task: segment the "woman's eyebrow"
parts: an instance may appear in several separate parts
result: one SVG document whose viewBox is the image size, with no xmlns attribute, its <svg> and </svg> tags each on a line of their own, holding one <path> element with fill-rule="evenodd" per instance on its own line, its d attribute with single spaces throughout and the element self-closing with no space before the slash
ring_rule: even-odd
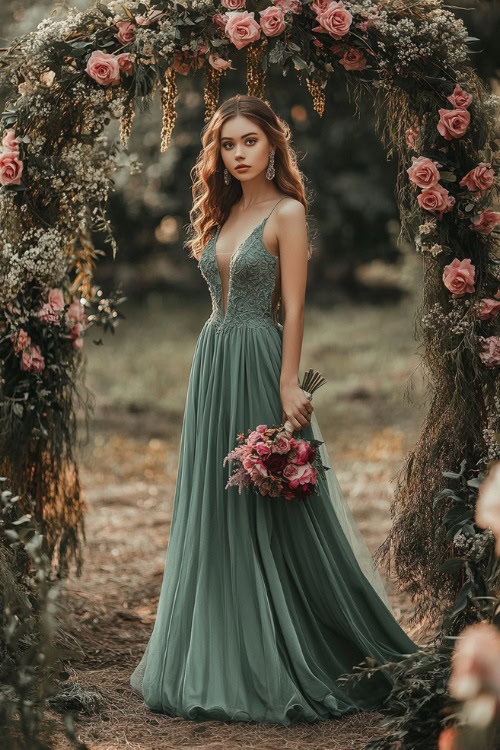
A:
<svg viewBox="0 0 500 750">
<path fill-rule="evenodd" d="M 255 132 L 250 132 L 240 137 L 244 138 L 248 137 L 250 135 L 257 135 L 257 133 Z M 221 140 L 234 140 L 230 137 L 222 137 Z"/>
</svg>

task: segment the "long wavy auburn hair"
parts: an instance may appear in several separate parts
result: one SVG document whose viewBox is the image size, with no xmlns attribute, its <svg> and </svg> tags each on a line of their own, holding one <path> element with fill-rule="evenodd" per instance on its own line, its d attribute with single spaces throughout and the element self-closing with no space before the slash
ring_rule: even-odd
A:
<svg viewBox="0 0 500 750">
<path fill-rule="evenodd" d="M 240 180 L 231 179 L 230 184 L 226 185 L 223 178 L 224 165 L 221 154 L 220 136 L 223 125 L 231 118 L 242 115 L 258 125 L 265 133 L 270 143 L 275 149 L 275 184 L 281 192 L 300 201 L 304 206 L 307 214 L 309 210 L 309 202 L 306 196 L 303 177 L 297 165 L 297 155 L 290 145 L 291 133 L 289 126 L 275 114 L 267 102 L 255 96 L 237 94 L 222 103 L 204 127 L 202 133 L 202 141 L 203 147 L 191 172 L 192 183 L 193 205 L 190 213 L 189 238 L 185 244 L 190 250 L 189 257 L 200 258 L 204 248 L 215 228 L 222 225 L 229 216 L 231 208 L 243 195 Z M 311 257 L 310 246 L 307 257 Z"/>
</svg>

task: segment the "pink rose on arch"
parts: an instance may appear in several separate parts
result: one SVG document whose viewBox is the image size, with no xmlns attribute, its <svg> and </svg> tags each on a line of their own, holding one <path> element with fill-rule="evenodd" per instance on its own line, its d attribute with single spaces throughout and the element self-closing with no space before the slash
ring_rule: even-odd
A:
<svg viewBox="0 0 500 750">
<path fill-rule="evenodd" d="M 440 119 L 437 126 L 438 131 L 446 140 L 450 140 L 462 137 L 466 132 L 470 122 L 470 114 L 467 110 L 459 109 L 439 109 Z"/>
<path fill-rule="evenodd" d="M 95 50 L 91 55 L 86 66 L 86 71 L 88 75 L 101 85 L 105 86 L 110 85 L 117 85 L 120 81 L 120 71 L 118 62 L 116 56 L 103 52 L 99 50 Z"/>
<path fill-rule="evenodd" d="M 260 20 L 260 25 L 265 35 L 271 37 L 281 34 L 285 28 L 284 12 L 279 6 L 270 6 L 263 11 L 259 11 L 261 17 Z"/>
<path fill-rule="evenodd" d="M 345 70 L 363 70 L 366 66 L 367 61 L 365 57 L 361 51 L 355 48 L 351 48 L 345 52 L 343 56 L 339 61 L 340 64 L 344 66 Z"/>
<path fill-rule="evenodd" d="M 278 7 L 285 12 L 291 12 L 295 14 L 298 14 L 302 12 L 302 3 L 298 0 L 272 0 L 273 4 Z"/>
<path fill-rule="evenodd" d="M 65 305 L 64 296 L 62 290 L 58 288 L 50 288 L 48 296 L 48 302 L 51 306 L 54 311 L 62 311 Z"/>
<path fill-rule="evenodd" d="M 136 26 L 133 22 L 129 21 L 120 21 L 115 24 L 118 28 L 118 32 L 115 36 L 122 44 L 126 44 L 130 43 L 134 40 L 135 36 L 135 30 Z"/>
<path fill-rule="evenodd" d="M 8 185 L 19 185 L 21 181 L 21 177 L 23 170 L 23 162 L 18 158 L 18 154 L 16 152 L 6 151 L 0 154 L 0 184 L 5 186 Z"/>
<path fill-rule="evenodd" d="M 486 298 L 481 298 L 478 316 L 479 320 L 485 320 L 495 318 L 500 310 L 500 299 Z M 496 294 L 497 298 L 500 293 L 500 289 Z"/>
<path fill-rule="evenodd" d="M 121 71 L 128 76 L 132 75 L 134 70 L 133 59 L 131 53 L 122 53 L 117 55 L 117 59 L 120 71 Z"/>
<path fill-rule="evenodd" d="M 221 0 L 221 5 L 229 10 L 238 10 L 244 8 L 247 0 Z"/>
<path fill-rule="evenodd" d="M 19 154 L 19 145 L 16 139 L 15 131 L 12 127 L 4 131 L 2 138 L 2 147 L 7 151 Z"/>
<path fill-rule="evenodd" d="M 31 343 L 31 339 L 27 332 L 21 327 L 18 334 L 14 333 L 11 338 L 13 345 L 14 350 L 17 354 L 21 352 L 28 347 Z"/>
<path fill-rule="evenodd" d="M 419 130 L 415 128 L 408 128 L 405 132 L 406 141 L 409 148 L 415 150 Z"/>
<path fill-rule="evenodd" d="M 260 27 L 258 23 L 254 18 L 254 13 L 245 11 L 240 12 L 236 11 L 232 11 L 226 14 L 228 18 L 225 28 L 226 34 L 237 49 L 241 49 L 260 38 Z"/>
<path fill-rule="evenodd" d="M 473 97 L 462 89 L 459 84 L 456 84 L 452 95 L 448 96 L 447 98 L 451 103 L 455 109 L 467 109 L 471 103 Z"/>
<path fill-rule="evenodd" d="M 83 346 L 83 339 L 81 334 L 84 330 L 84 325 L 81 323 L 75 323 L 71 331 L 71 335 L 73 346 L 78 349 L 81 349 Z"/>
<path fill-rule="evenodd" d="M 191 67 L 191 61 L 185 61 L 184 54 L 178 51 L 174 51 L 173 58 L 173 62 L 172 66 L 173 70 L 180 74 L 184 75 L 188 74 Z"/>
<path fill-rule="evenodd" d="M 483 351 L 479 354 L 480 358 L 485 365 L 492 367 L 499 366 L 500 364 L 500 337 L 490 336 L 485 339 L 482 343 Z"/>
<path fill-rule="evenodd" d="M 43 370 L 45 365 L 44 358 L 38 345 L 35 344 L 24 350 L 21 357 L 20 368 L 25 371 L 40 372 Z"/>
<path fill-rule="evenodd" d="M 443 272 L 443 281 L 448 290 L 456 296 L 460 296 L 466 293 L 471 293 L 475 291 L 474 283 L 475 271 L 475 266 L 471 263 L 471 259 L 466 258 L 461 261 L 456 257 L 450 264 L 445 266 Z"/>
<path fill-rule="evenodd" d="M 226 26 L 228 19 L 228 15 L 226 14 L 222 14 L 218 13 L 213 16 L 213 20 L 218 27 L 223 31 L 225 31 Z"/>
<path fill-rule="evenodd" d="M 472 223 L 470 228 L 482 234 L 487 234 L 491 233 L 496 225 L 500 220 L 500 213 L 489 209 L 485 209 L 478 218 L 472 220 Z"/>
<path fill-rule="evenodd" d="M 442 218 L 443 214 L 451 211 L 455 203 L 455 198 L 449 195 L 448 190 L 447 190 L 438 184 L 433 187 L 424 190 L 417 196 L 417 200 L 421 208 L 431 212 L 435 212 L 440 219 Z"/>
<path fill-rule="evenodd" d="M 75 323 L 81 323 L 85 325 L 88 321 L 86 316 L 84 307 L 79 300 L 75 300 L 68 308 L 66 312 L 66 322 L 69 328 L 73 327 Z"/>
<path fill-rule="evenodd" d="M 59 323 L 60 319 L 60 311 L 54 309 L 49 302 L 45 302 L 41 308 L 37 310 L 36 314 L 39 319 L 45 323 Z"/>
<path fill-rule="evenodd" d="M 332 0 L 324 10 L 317 14 L 317 20 L 321 26 L 313 27 L 313 31 L 325 32 L 337 40 L 348 33 L 353 19 L 351 13 L 344 8 L 342 0 L 335 2 Z"/>
<path fill-rule="evenodd" d="M 443 166 L 426 157 L 421 156 L 419 157 L 412 157 L 412 166 L 406 170 L 410 180 L 423 189 L 434 187 L 438 184 L 440 176 L 437 166 Z"/>
<path fill-rule="evenodd" d="M 486 190 L 492 186 L 494 181 L 494 172 L 491 168 L 491 163 L 481 163 L 466 174 L 459 183 L 459 185 L 467 187 L 469 191 Z"/>
<path fill-rule="evenodd" d="M 327 10 L 332 1 L 333 0 L 314 0 L 310 7 L 314 12 L 317 15 Z"/>
<path fill-rule="evenodd" d="M 208 59 L 210 64 L 214 69 L 219 70 L 224 70 L 230 68 L 235 69 L 232 66 L 232 60 L 226 60 L 214 53 L 210 54 Z"/>
</svg>

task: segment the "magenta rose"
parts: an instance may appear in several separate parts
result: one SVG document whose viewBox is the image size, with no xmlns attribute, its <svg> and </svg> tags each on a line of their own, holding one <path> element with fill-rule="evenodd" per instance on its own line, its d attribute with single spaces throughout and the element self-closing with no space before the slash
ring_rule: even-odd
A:
<svg viewBox="0 0 500 750">
<path fill-rule="evenodd" d="M 477 219 L 473 219 L 470 228 L 482 234 L 487 234 L 491 233 L 496 225 L 500 220 L 500 213 L 493 211 L 488 208 L 483 211 Z"/>
<path fill-rule="evenodd" d="M 437 168 L 437 163 L 426 157 L 421 156 L 419 157 L 412 157 L 412 166 L 407 170 L 410 180 L 421 188 L 425 189 L 435 187 L 438 183 L 440 178 L 440 174 Z"/>
<path fill-rule="evenodd" d="M 239 10 L 245 7 L 246 0 L 221 0 L 221 5 L 227 9 L 231 11 L 232 10 Z"/>
<path fill-rule="evenodd" d="M 479 320 L 485 320 L 495 318 L 498 313 L 500 309 L 500 299 L 486 298 L 480 299 L 480 304 L 478 316 Z M 497 297 L 498 297 L 500 290 L 497 293 Z"/>
<path fill-rule="evenodd" d="M 14 350 L 17 354 L 21 352 L 28 347 L 31 343 L 31 339 L 27 332 L 21 327 L 18 334 L 13 334 L 11 338 L 13 345 Z"/>
<path fill-rule="evenodd" d="M 122 44 L 126 44 L 130 43 L 134 41 L 135 35 L 135 30 L 136 26 L 133 22 L 129 21 L 122 21 L 115 24 L 119 30 L 115 36 Z"/>
<path fill-rule="evenodd" d="M 472 96 L 466 92 L 461 88 L 459 84 L 456 84 L 452 95 L 448 96 L 447 98 L 451 103 L 455 109 L 467 109 L 472 101 Z"/>
<path fill-rule="evenodd" d="M 22 352 L 20 366 L 23 371 L 41 372 L 44 368 L 44 358 L 38 345 L 34 344 Z"/>
<path fill-rule="evenodd" d="M 19 185 L 21 181 L 21 177 L 23 170 L 23 162 L 18 157 L 18 153 L 11 151 L 6 151 L 0 154 L 0 184 L 5 186 L 8 185 Z"/>
<path fill-rule="evenodd" d="M 296 461 L 297 464 L 302 465 L 307 463 L 309 459 L 311 451 L 310 445 L 305 441 L 299 441 L 296 447 L 297 456 Z"/>
<path fill-rule="evenodd" d="M 12 127 L 4 131 L 2 138 L 2 146 L 6 151 L 18 154 L 19 152 L 19 145 L 16 139 L 15 131 Z"/>
<path fill-rule="evenodd" d="M 116 56 L 116 60 L 117 59 L 120 71 L 129 76 L 133 74 L 134 68 L 132 55 L 128 53 L 122 53 Z"/>
<path fill-rule="evenodd" d="M 231 67 L 231 60 L 226 60 L 216 54 L 210 54 L 208 59 L 210 64 L 214 69 L 219 70 L 224 70 Z"/>
<path fill-rule="evenodd" d="M 273 4 L 281 9 L 284 13 L 289 12 L 296 14 L 302 13 L 302 5 L 300 0 L 272 0 Z"/>
<path fill-rule="evenodd" d="M 500 337 L 491 336 L 482 341 L 483 351 L 479 355 L 483 363 L 488 366 L 493 367 L 500 365 Z"/>
<path fill-rule="evenodd" d="M 260 20 L 260 25 L 265 35 L 271 37 L 281 34 L 285 28 L 284 12 L 280 7 L 274 6 L 270 6 L 263 11 L 259 11 L 261 17 Z"/>
<path fill-rule="evenodd" d="M 428 211 L 435 212 L 440 220 L 443 214 L 451 211 L 455 203 L 455 198 L 449 195 L 448 190 L 447 190 L 438 184 L 433 187 L 424 190 L 417 196 L 417 200 L 421 208 Z"/>
<path fill-rule="evenodd" d="M 409 148 L 414 149 L 416 148 L 416 144 L 418 135 L 418 129 L 414 128 L 408 128 L 405 132 L 406 141 Z"/>
<path fill-rule="evenodd" d="M 317 20 L 321 26 L 312 28 L 313 31 L 325 32 L 337 40 L 348 33 L 352 20 L 352 16 L 350 12 L 344 8 L 342 0 L 338 2 L 331 1 L 324 10 L 317 14 Z"/>
<path fill-rule="evenodd" d="M 240 49 L 260 38 L 260 27 L 258 23 L 254 18 L 254 13 L 245 11 L 240 12 L 233 11 L 226 14 L 228 18 L 225 28 L 226 34 L 237 49 Z"/>
<path fill-rule="evenodd" d="M 469 191 L 486 190 L 492 186 L 494 181 L 494 172 L 491 168 L 491 163 L 481 163 L 466 174 L 458 185 L 467 187 Z"/>
<path fill-rule="evenodd" d="M 354 48 L 350 48 L 344 53 L 343 57 L 339 61 L 340 64 L 344 66 L 345 70 L 363 70 L 366 66 L 367 61 L 365 57 L 361 51 Z"/>
<path fill-rule="evenodd" d="M 117 57 L 99 50 L 95 50 L 91 55 L 87 63 L 86 70 L 87 74 L 98 83 L 103 86 L 120 84 L 120 71 Z"/>
<path fill-rule="evenodd" d="M 439 109 L 440 119 L 437 126 L 438 131 L 446 140 L 450 140 L 462 137 L 466 132 L 470 122 L 470 114 L 467 110 L 457 109 L 450 110 L 446 109 Z"/>
<path fill-rule="evenodd" d="M 444 267 L 442 279 L 445 285 L 455 296 L 460 296 L 466 293 L 471 293 L 475 291 L 474 283 L 475 271 L 475 266 L 471 263 L 471 259 L 466 258 L 461 261 L 456 257 L 450 264 Z"/>
</svg>

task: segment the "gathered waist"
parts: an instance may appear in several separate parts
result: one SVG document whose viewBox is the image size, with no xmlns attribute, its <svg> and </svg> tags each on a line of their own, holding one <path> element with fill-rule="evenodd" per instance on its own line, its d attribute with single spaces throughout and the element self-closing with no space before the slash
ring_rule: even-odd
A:
<svg viewBox="0 0 500 750">
<path fill-rule="evenodd" d="M 261 329 L 263 328 L 277 331 L 282 334 L 283 328 L 280 322 L 275 322 L 272 318 L 262 317 L 249 317 L 244 320 L 232 318 L 234 317 L 225 318 L 221 315 L 216 315 L 212 314 L 205 322 L 204 327 L 209 327 L 214 329 L 216 333 L 226 332 L 243 329 Z"/>
</svg>

